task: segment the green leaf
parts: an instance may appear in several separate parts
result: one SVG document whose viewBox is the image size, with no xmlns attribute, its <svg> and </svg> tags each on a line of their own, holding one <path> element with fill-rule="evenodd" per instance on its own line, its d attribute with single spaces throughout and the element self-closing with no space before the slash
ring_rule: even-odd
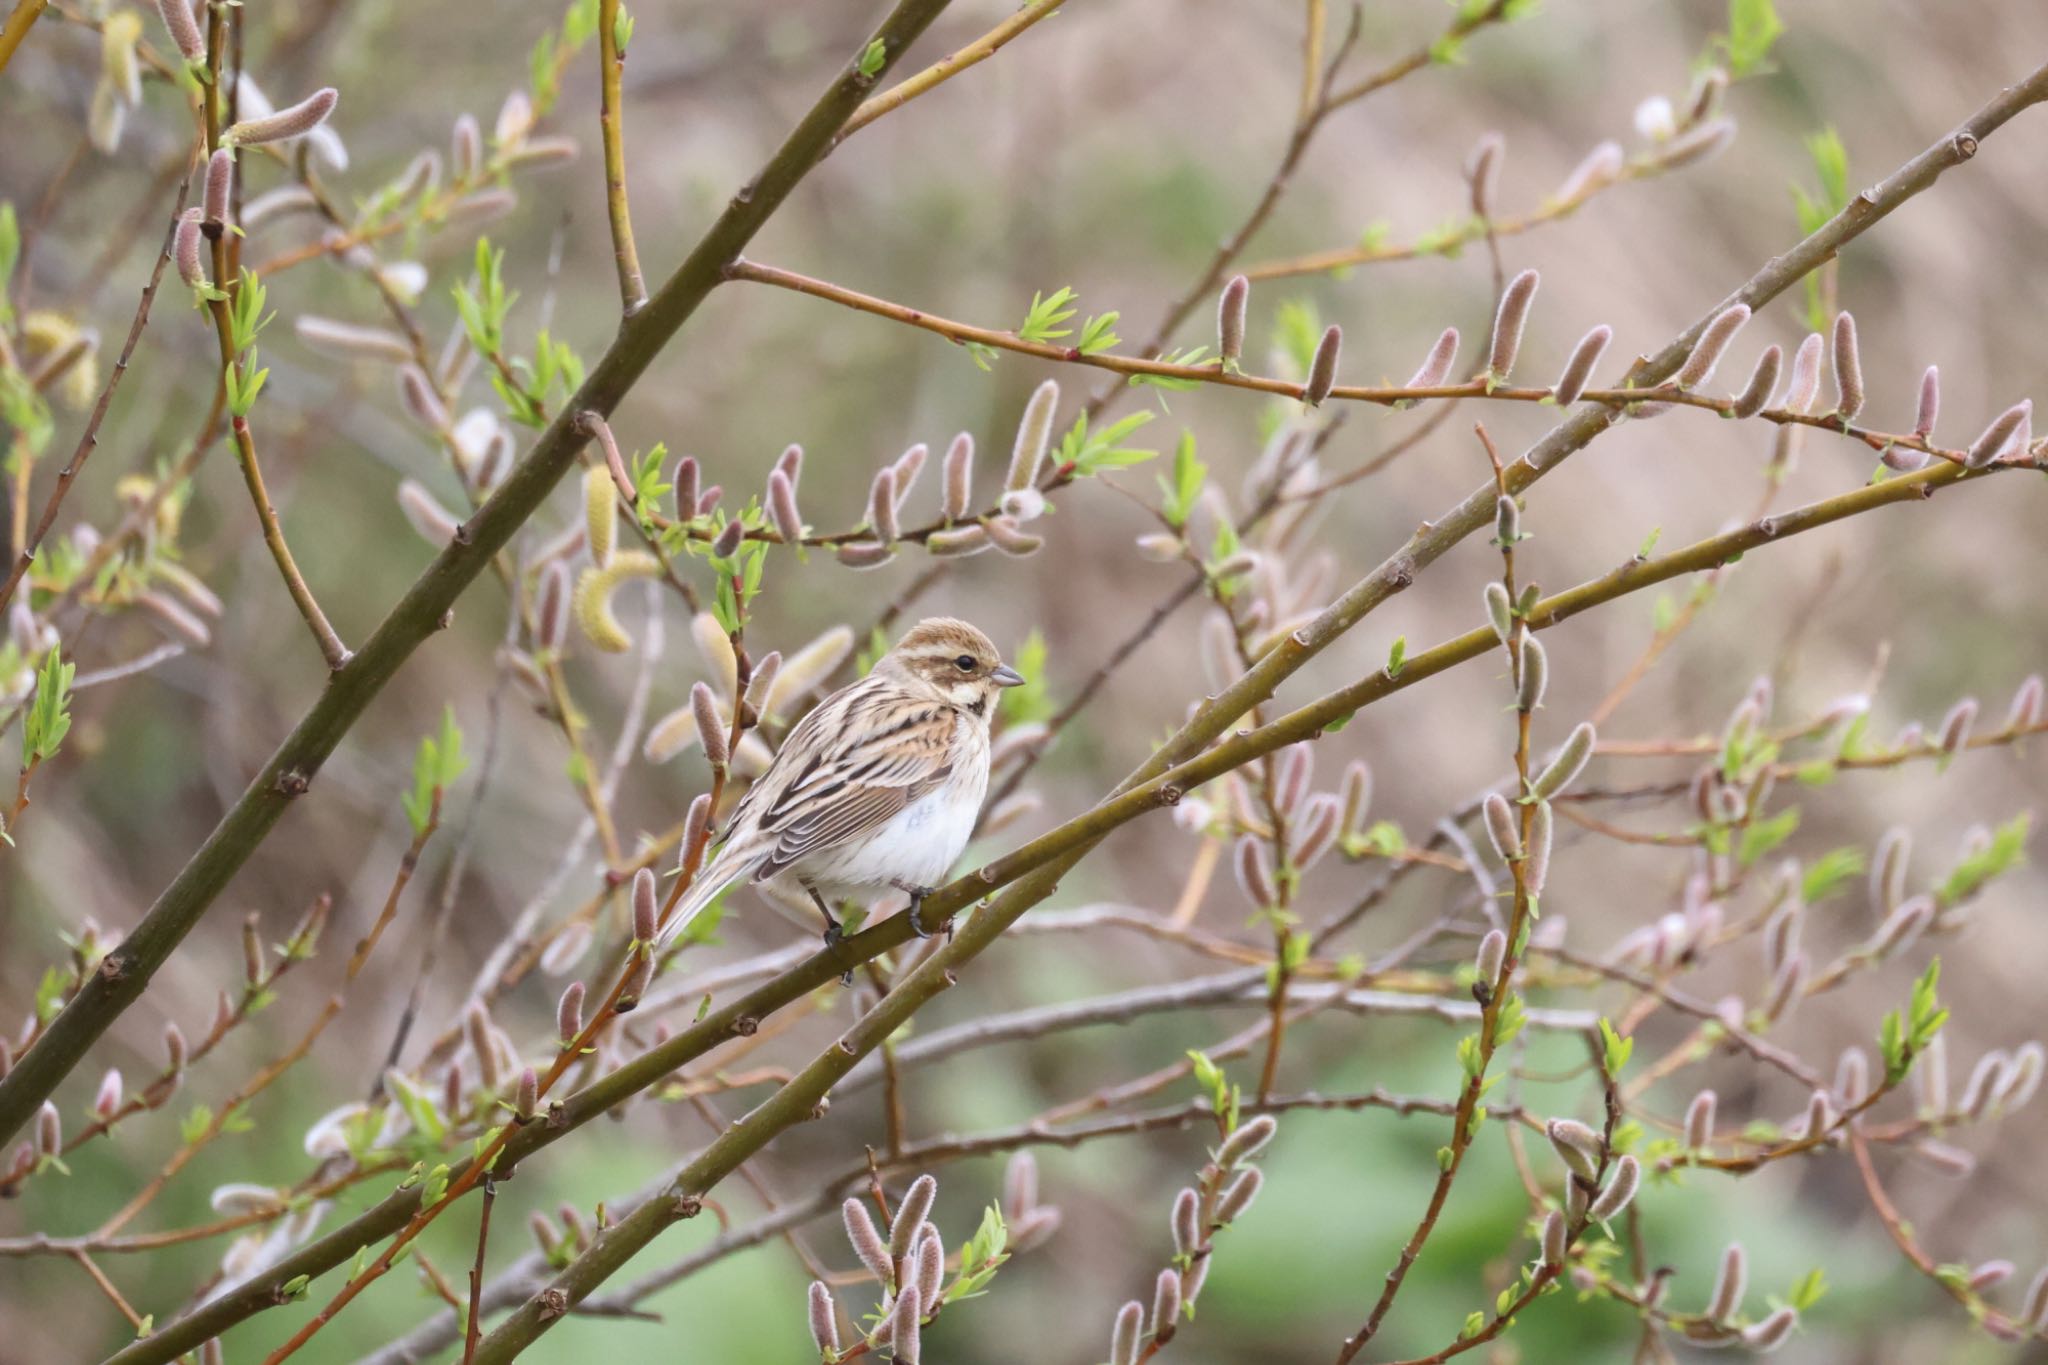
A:
<svg viewBox="0 0 2048 1365">
<path fill-rule="evenodd" d="M 1828 1291 L 1824 1268 L 1815 1267 L 1793 1285 L 1785 1302 L 1802 1314 L 1811 1310 Z"/>
<path fill-rule="evenodd" d="M 1047 297 L 1035 291 L 1024 323 L 1017 330 L 1016 335 L 1024 340 L 1037 343 L 1050 343 L 1071 335 L 1071 329 L 1061 326 L 1075 315 L 1077 308 L 1072 306 L 1076 296 L 1070 288 L 1062 286 Z"/>
<path fill-rule="evenodd" d="M 1171 479 L 1161 475 L 1158 480 L 1162 493 L 1162 516 L 1177 530 L 1185 526 L 1207 477 L 1207 466 L 1197 458 L 1195 437 L 1191 431 L 1183 430 L 1176 449 Z"/>
<path fill-rule="evenodd" d="M 1769 819 L 1753 823 L 1743 829 L 1738 846 L 1737 856 L 1740 865 L 1748 868 L 1787 840 L 1798 827 L 1802 811 L 1797 807 L 1792 807 Z"/>
<path fill-rule="evenodd" d="M 1845 846 L 1824 853 L 1805 874 L 1801 888 L 1802 898 L 1811 906 L 1837 893 L 1862 873 L 1866 865 L 1862 852 L 1855 847 Z"/>
<path fill-rule="evenodd" d="M 46 967 L 39 980 L 33 1003 L 35 1015 L 39 1021 L 46 1022 L 58 1012 L 72 985 L 71 973 L 53 964 Z"/>
<path fill-rule="evenodd" d="M 1942 882 L 1936 893 L 1939 904 L 1946 909 L 1973 896 L 1990 880 L 2025 862 L 2025 845 L 2030 826 L 2030 814 L 2023 812 L 1995 830 L 1989 843 L 1982 849 L 1963 858 Z"/>
<path fill-rule="evenodd" d="M 21 237 L 16 213 L 12 202 L 0 202 L 0 323 L 10 322 L 13 317 L 13 310 L 7 294 L 7 288 L 13 277 L 15 267 L 19 258 Z"/>
<path fill-rule="evenodd" d="M 1086 414 L 1080 415 L 1073 426 L 1063 435 L 1055 453 L 1055 463 L 1062 467 L 1071 466 L 1076 474 L 1086 476 L 1107 469 L 1125 467 L 1148 461 L 1158 456 L 1156 450 L 1122 445 L 1123 440 L 1152 420 L 1155 415 L 1147 410 L 1129 415 L 1097 431 L 1091 432 Z"/>
<path fill-rule="evenodd" d="M 1730 0 L 1728 12 L 1729 32 L 1716 38 L 1715 45 L 1724 56 L 1731 76 L 1738 79 L 1756 73 L 1763 68 L 1775 43 L 1785 30 L 1771 0 Z"/>
<path fill-rule="evenodd" d="M 1405 666 L 1406 658 L 1406 647 L 1405 636 L 1397 636 L 1390 649 L 1385 671 L 1387 678 L 1392 679 L 1397 678 Z"/>
<path fill-rule="evenodd" d="M 1047 720 L 1056 710 L 1050 698 L 1047 677 L 1048 649 L 1041 631 L 1033 629 L 1018 650 L 1014 666 L 1026 679 L 1025 684 L 1003 689 L 999 701 L 999 712 L 1008 724 L 1031 724 Z"/>
<path fill-rule="evenodd" d="M 402 797 L 402 804 L 416 839 L 422 835 L 433 820 L 442 794 L 467 768 L 462 734 L 454 719 L 452 706 L 445 706 L 438 735 L 423 738 L 416 752 L 411 790 Z"/>
<path fill-rule="evenodd" d="M 60 649 L 53 648 L 46 652 L 38 672 L 35 693 L 23 719 L 23 766 L 27 767 L 54 757 L 72 724 L 68 708 L 75 665 L 63 662 Z"/>
<path fill-rule="evenodd" d="M 1112 349 L 1122 341 L 1112 329 L 1120 314 L 1115 310 L 1100 315 L 1088 317 L 1085 323 L 1077 346 L 1083 355 L 1095 355 Z"/>
<path fill-rule="evenodd" d="M 1315 350 L 1320 343 L 1323 330 L 1316 307 L 1311 300 L 1296 298 L 1282 301 L 1275 315 L 1275 347 L 1291 366 L 1294 379 L 1305 379 L 1311 367 Z"/>
<path fill-rule="evenodd" d="M 872 78 L 881 72 L 887 61 L 887 48 L 883 39 L 876 38 L 867 45 L 858 61 L 858 72 L 864 77 Z"/>
<path fill-rule="evenodd" d="M 1598 1020 L 1603 1046 L 1603 1069 L 1610 1078 L 1618 1077 L 1632 1055 L 1634 1039 L 1620 1036 L 1607 1019 L 1603 1017 Z"/>
</svg>

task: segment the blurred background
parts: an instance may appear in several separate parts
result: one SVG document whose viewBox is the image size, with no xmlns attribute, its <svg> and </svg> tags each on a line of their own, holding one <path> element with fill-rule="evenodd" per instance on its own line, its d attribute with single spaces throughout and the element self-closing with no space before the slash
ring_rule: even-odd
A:
<svg viewBox="0 0 2048 1365">
<path fill-rule="evenodd" d="M 1198 275 L 1267 185 L 1298 100 L 1302 7 L 1218 0 L 1077 0 L 995 58 L 852 137 L 800 187 L 748 254 L 849 287 L 991 328 L 1021 323 L 1034 292 L 1071 286 L 1085 313 L 1119 310 L 1126 351 Z M 1544 383 L 1595 323 L 1614 327 L 1615 371 L 1660 346 L 1800 236 L 1793 187 L 1822 190 L 1808 140 L 1834 128 L 1846 150 L 1849 191 L 1873 183 L 1943 134 L 2048 52 L 2048 12 L 2026 5 L 1805 0 L 1767 67 L 1727 100 L 1739 134 L 1727 150 L 1501 242 L 1506 267 L 1544 273 L 1519 373 Z M 255 532 L 226 452 L 202 466 L 178 542 L 186 565 L 228 603 L 209 646 L 81 695 L 62 758 L 38 773 L 19 848 L 0 851 L 0 1020 L 25 1014 L 45 966 L 87 917 L 117 934 L 133 925 L 322 686 L 315 653 Z M 2039 533 L 2048 491 L 2016 474 L 1752 554 L 1602 729 L 1603 741 L 1712 735 L 1758 676 L 1777 684 L 1777 715 L 1810 718 L 1848 694 L 1869 693 L 1873 737 L 1977 695 L 1990 718 L 2044 658 Z M 409 835 L 398 803 L 418 741 L 446 705 L 480 759 L 505 629 L 505 594 L 488 576 L 408 665 L 131 1013 L 59 1094 L 68 1123 L 108 1065 L 145 1077 L 166 1019 L 201 1033 L 256 915 L 281 940 L 318 894 L 334 897 L 328 949 L 165 1110 L 81 1151 L 0 1210 L 0 1237 L 89 1231 L 161 1164 L 191 1103 L 218 1100 L 304 1029 L 374 914 Z M 1534 210 L 1605 139 L 1637 151 L 1636 109 L 1659 94 L 1681 104 L 1728 13 L 1721 3 L 1626 0 L 1550 6 L 1329 117 L 1245 264 L 1352 245 L 1370 231 L 1404 242 L 1467 214 L 1466 153 L 1488 131 L 1503 135 L 1502 216 Z M 718 290 L 614 417 L 629 450 L 663 443 L 701 461 L 731 500 L 760 488 L 790 442 L 806 449 L 805 515 L 827 529 L 856 526 L 872 471 L 912 443 L 973 432 L 990 489 L 1027 393 L 1051 375 L 1063 385 L 1060 425 L 1111 375 L 1004 355 L 987 371 L 931 335 L 789 293 L 733 284 Z M 2048 370 L 2048 334 L 2037 324 L 2048 116 L 2036 110 L 1847 251 L 1829 283 L 1854 310 L 1872 395 L 1867 420 L 1910 427 L 1921 369 L 1944 375 L 1940 436 L 1961 445 Z M 393 496 L 415 477 L 457 506 L 457 488 L 433 439 L 405 417 L 388 365 L 308 349 L 290 321 L 304 313 L 381 325 L 380 301 L 358 272 L 303 264 L 270 278 L 269 386 L 257 413 L 271 489 L 301 567 L 345 639 L 361 640 L 429 560 Z M 1287 1117 L 1252 1215 L 1221 1237 L 1197 1320 L 1168 1349 L 1182 1362 L 1320 1361 L 1354 1328 L 1421 1212 L 1444 1122 L 1381 1111 Z M 662 277 L 864 38 L 875 7 L 811 2 L 640 6 L 625 77 L 629 182 L 643 263 Z M 52 9 L 8 68 L 0 99 L 0 195 L 34 224 L 16 303 L 123 335 L 190 143 L 176 95 L 160 81 L 109 152 L 85 142 L 100 39 Z M 1723 1243 L 1750 1247 L 1753 1294 L 1779 1293 L 1816 1265 L 1828 1293 L 1781 1359 L 1828 1362 L 2020 1359 L 1970 1329 L 1962 1313 L 1895 1254 L 1844 1155 L 1781 1162 L 1750 1178 L 1696 1176 L 1643 1196 L 1652 1262 L 1676 1269 L 1672 1303 L 1702 1301 Z M 464 112 L 491 124 L 542 34 L 560 29 L 560 5 L 402 6 L 377 1 L 251 5 L 246 66 L 277 103 L 333 83 L 348 169 L 318 168 L 345 207 L 397 176 Z M 927 1333 L 928 1359 L 1090 1361 L 1168 1256 L 1172 1194 L 1204 1159 L 1197 1130 L 1040 1151 L 1052 1239 Z M 1671 549 L 1754 514 L 1774 441 L 1762 426 L 1682 412 L 1623 426 L 1575 457 L 1528 496 L 1523 572 L 1557 590 L 1634 554 L 1654 528 Z M 1080 485 L 1034 528 L 1049 539 L 1031 559 L 957 562 L 909 612 L 961 614 L 1013 653 L 1042 632 L 1050 698 L 1059 703 L 1180 584 L 1184 570 L 1145 561 L 1132 539 L 1154 528 L 1152 467 Z M 581 813 L 559 734 L 514 690 L 501 693 L 492 775 L 477 799 L 477 766 L 454 792 L 472 849 L 423 1010 L 424 1036 L 458 1014 L 469 980 L 559 862 Z M 371 1080 L 429 936 L 456 840 L 444 834 L 339 1023 L 251 1112 L 252 1129 L 207 1147 L 134 1230 L 204 1221 L 209 1190 L 237 1180 L 288 1185 L 309 1173 L 299 1138 Z M 517 210 L 481 229 L 505 248 L 515 346 L 543 327 L 593 361 L 618 316 L 598 154 L 594 46 L 571 62 L 540 132 L 574 137 L 581 154 L 520 172 Z M 1796 1048 L 1824 1072 L 1844 1044 L 1867 1045 L 1932 946 L 1954 1009 L 1951 1067 L 2036 1034 L 2048 958 L 2038 870 L 2021 869 L 1986 895 L 1968 934 L 1922 947 L 1909 963 L 1808 1003 L 1796 1021 Z M 1333 785 L 1343 760 L 1363 758 L 1376 776 L 1374 816 L 1426 838 L 1445 813 L 1504 773 L 1513 738 L 1491 660 L 1398 694 L 1319 746 L 1319 775 Z M 964 1055 L 914 1074 L 906 1098 L 914 1137 L 1021 1122 L 1079 1094 L 1168 1064 L 1247 1023 L 1244 1013 L 1174 1015 Z M 1481 247 L 1253 288 L 1248 367 L 1272 370 L 1282 306 L 1305 305 L 1345 329 L 1345 382 L 1399 382 L 1456 325 L 1473 356 L 1493 305 Z M 1915 832 L 1915 885 L 1938 877 L 1971 828 L 2040 808 L 2048 783 L 2039 745 L 1856 775 L 1781 797 L 1804 807 L 1789 854 L 1867 849 L 1895 824 Z M 595 1350 L 678 1362 L 806 1359 L 805 1269 L 786 1243 L 725 1260 L 648 1300 L 662 1322 L 571 1319 L 530 1357 L 568 1361 Z M 969 853 L 982 859 L 1080 811 L 1150 752 L 1201 690 L 1198 605 L 1186 606 L 1141 648 L 1061 737 L 1031 781 L 1044 809 Z M 2048 1178 L 2038 1122 L 1968 1128 L 1951 1140 L 1977 1159 L 1965 1180 L 1881 1153 L 1890 1187 L 1924 1245 L 1943 1261 L 2011 1258 L 2024 1275 L 2048 1257 Z M 174 279 L 60 521 L 111 528 L 123 506 L 118 480 L 176 459 L 197 429 L 216 368 L 206 317 Z M 1475 419 L 1512 455 L 1549 429 L 1553 410 L 1469 403 L 1379 475 L 1330 500 L 1314 540 L 1350 583 L 1487 476 Z M 1529 1247 L 1506 1149 L 1483 1140 L 1375 1350 L 1381 1360 L 1435 1351 L 1490 1302 Z M 707 1140 L 706 1117 L 686 1103 L 640 1102 L 523 1168 L 501 1197 L 494 1264 L 529 1250 L 528 1211 L 620 1200 Z M 918 1029 L 1209 970 L 1173 945 L 1113 930 L 1019 939 L 979 960 Z M 1454 1030 L 1328 1014 L 1295 1037 L 1284 1089 L 1452 1094 Z M 1590 954 L 1673 907 L 1688 855 L 1566 838 L 1544 904 Z M 1289 685 L 1298 702 L 1469 627 L 1498 558 L 1477 537 Z M 76 1264 L 47 1257 L 0 1260 L 0 1361 L 98 1359 L 130 1334 Z M 778 554 L 749 630 L 755 648 L 792 648 L 843 622 L 862 634 L 930 564 L 916 553 L 869 574 Z M 1650 643 L 1652 594 L 1581 617 L 1549 634 L 1554 679 L 1541 728 L 1555 740 L 1590 711 Z M 1124 829 L 1064 883 L 1053 905 L 1171 909 L 1198 841 L 1162 814 Z M 1125 390 L 1117 409 L 1158 413 L 1132 443 L 1169 451 L 1183 429 L 1233 496 L 1271 421 L 1262 399 L 1230 391 Z M 717 1193 L 736 1222 L 880 1140 L 873 1088 L 781 1140 Z M 1489 1360 L 1621 1362 L 1635 1357 L 1637 1325 L 1620 1307 L 1565 1292 L 1535 1306 Z M 1790 1119 L 1804 1101 L 1782 1077 L 1720 1057 L 1646 1102 L 1674 1118 L 1702 1084 L 1719 1087 L 1724 1118 Z M 300 1356 L 357 1359 L 439 1306 L 408 1266 Z M 384 260 L 420 262 L 418 317 L 438 345 L 479 229 L 454 225 L 380 245 Z M 631 763 L 616 801 L 622 835 L 667 829 L 705 782 L 703 755 Z M 168 1317 L 224 1250 L 221 1241 L 103 1259 L 143 1311 Z M 635 660 L 577 650 L 567 665 L 596 750 L 606 751 L 627 708 Z M 1576 1039 L 1536 1037 L 1515 1087 L 1525 1104 L 1590 1117 Z M 1441 5 L 1365 6 L 1353 79 L 1428 43 L 1451 12 Z M 1438 872 L 1411 878 L 1345 945 L 1376 955 L 1467 894 Z M 1782 508 L 1862 485 L 1868 449 L 1814 433 L 1777 498 Z M 1431 415 L 1346 414 L 1320 458 L 1330 474 L 1364 465 Z M 999 1193 L 1000 1160 L 940 1171 L 939 1220 L 951 1246 Z M 803 931 L 743 896 L 698 967 L 797 941 Z M 651 715 L 683 703 L 704 668 L 673 597 Z M 1003 0 L 959 0 L 907 58 L 906 73 L 971 39 L 1010 12 Z M 143 612 L 99 621 L 76 644 L 83 672 L 143 654 L 157 637 Z M 545 1052 L 561 977 L 534 976 L 499 1007 L 519 1045 Z M 1759 315 L 1723 367 L 1731 388 L 1765 342 L 1799 340 L 1807 299 L 1793 289 Z M 1311 917 L 1356 899 L 1372 866 L 1325 863 L 1303 891 Z M 311 1307 L 267 1314 L 227 1337 L 228 1360 L 260 1359 Z M 851 1016 L 844 992 L 771 1055 L 796 1066 Z M 1220 875 L 1196 923 L 1253 944 L 1243 901 Z M 1736 953 L 1687 988 L 1756 999 L 1754 953 Z M 1810 931 L 1845 944 L 1869 931 L 1859 886 Z M 586 856 L 545 900 L 551 921 L 601 889 Z M 265 227 L 245 258 L 258 261 L 319 236 L 309 218 Z M 472 1220 L 437 1228 L 426 1249 L 458 1273 L 468 1264 Z M 714 1218 L 666 1234 L 648 1270 L 716 1233 Z M 839 1269 L 854 1264 L 830 1218 L 803 1243 Z M 1683 760 L 1595 769 L 1648 783 L 1687 776 Z M 1645 1027 L 1639 1058 L 1683 1036 L 1659 1014 Z M 1174 344 L 1214 344 L 1206 298 Z M 543 536 L 581 515 L 567 487 L 544 516 Z M 84 414 L 60 406 L 53 453 L 75 441 Z M 1619 1010 L 1613 991 L 1537 998 Z M 248 189 L 281 184 L 282 168 L 257 162 Z M 767 1092 L 715 1097 L 728 1119 Z M 1681 828 L 1685 814 L 1644 812 L 1642 828 Z"/>
</svg>

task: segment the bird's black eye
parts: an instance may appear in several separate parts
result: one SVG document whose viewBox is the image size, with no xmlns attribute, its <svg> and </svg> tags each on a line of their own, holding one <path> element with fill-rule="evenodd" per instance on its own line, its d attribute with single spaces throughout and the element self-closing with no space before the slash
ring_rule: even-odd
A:
<svg viewBox="0 0 2048 1365">
<path fill-rule="evenodd" d="M 976 665 L 976 661 L 972 656 L 963 654 L 953 661 L 956 667 L 964 672 L 972 672 Z"/>
</svg>

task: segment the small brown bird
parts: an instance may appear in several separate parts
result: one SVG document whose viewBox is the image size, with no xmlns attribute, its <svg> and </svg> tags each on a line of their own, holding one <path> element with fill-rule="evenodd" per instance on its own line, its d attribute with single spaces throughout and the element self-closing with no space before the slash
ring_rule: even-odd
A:
<svg viewBox="0 0 2048 1365">
<path fill-rule="evenodd" d="M 865 678 L 830 695 L 797 724 L 768 768 L 740 802 L 727 825 L 723 845 L 682 898 L 663 931 L 665 940 L 681 930 L 723 890 L 737 881 L 787 876 L 803 887 L 827 918 L 827 941 L 836 941 L 839 929 L 827 900 L 858 898 L 892 888 L 911 895 L 913 920 L 924 895 L 943 881 L 971 836 L 986 791 L 990 757 L 990 729 L 1000 689 L 1024 683 L 982 631 L 956 618 L 929 618 L 913 627 Z"/>
</svg>

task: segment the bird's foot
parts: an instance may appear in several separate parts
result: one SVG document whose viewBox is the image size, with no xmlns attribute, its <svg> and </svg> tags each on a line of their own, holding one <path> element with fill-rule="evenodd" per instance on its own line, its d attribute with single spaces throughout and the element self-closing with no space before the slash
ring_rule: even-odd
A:
<svg viewBox="0 0 2048 1365">
<path fill-rule="evenodd" d="M 921 916 L 923 901 L 937 888 L 894 881 L 891 885 L 907 894 L 911 898 L 908 910 L 909 925 L 915 937 L 922 939 L 931 937 L 931 932 L 923 926 Z"/>
</svg>

